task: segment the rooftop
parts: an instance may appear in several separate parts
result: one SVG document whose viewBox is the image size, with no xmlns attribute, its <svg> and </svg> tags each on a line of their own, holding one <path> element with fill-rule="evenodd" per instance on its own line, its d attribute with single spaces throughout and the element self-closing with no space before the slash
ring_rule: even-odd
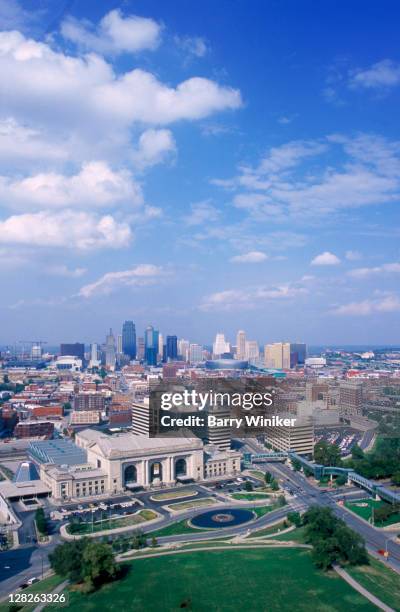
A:
<svg viewBox="0 0 400 612">
<path fill-rule="evenodd" d="M 71 441 L 66 439 L 53 439 L 55 440 L 31 441 L 28 450 L 29 453 L 32 458 L 40 463 L 45 463 L 59 465 L 73 465 L 82 464 L 87 462 L 87 457 L 85 449 L 80 448 Z"/>
<path fill-rule="evenodd" d="M 136 435 L 129 433 L 118 434 L 110 436 L 98 431 L 92 429 L 88 429 L 77 434 L 77 439 L 83 443 L 86 448 L 96 444 L 104 456 L 108 457 L 115 456 L 120 456 L 124 454 L 147 452 L 155 452 L 162 451 L 166 452 L 183 449 L 202 449 L 203 445 L 202 441 L 198 439 L 185 437 L 171 438 L 149 438 L 148 436 Z"/>
</svg>

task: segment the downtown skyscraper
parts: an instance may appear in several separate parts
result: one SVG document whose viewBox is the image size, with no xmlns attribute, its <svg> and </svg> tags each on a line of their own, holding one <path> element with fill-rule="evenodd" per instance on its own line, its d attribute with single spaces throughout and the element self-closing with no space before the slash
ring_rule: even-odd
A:
<svg viewBox="0 0 400 612">
<path fill-rule="evenodd" d="M 148 326 L 145 331 L 145 335 L 144 339 L 145 345 L 145 353 L 144 358 L 148 365 L 157 365 L 157 358 L 159 350 L 159 331 L 154 329 L 153 326 Z"/>
<path fill-rule="evenodd" d="M 136 359 L 137 350 L 136 345 L 136 330 L 134 322 L 128 320 L 123 323 L 122 330 L 122 350 L 124 354 L 130 357 L 130 359 Z"/>
</svg>

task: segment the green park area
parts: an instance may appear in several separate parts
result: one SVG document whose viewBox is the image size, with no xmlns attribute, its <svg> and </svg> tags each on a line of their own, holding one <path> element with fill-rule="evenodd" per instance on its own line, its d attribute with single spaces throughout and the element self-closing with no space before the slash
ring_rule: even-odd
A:
<svg viewBox="0 0 400 612">
<path fill-rule="evenodd" d="M 370 557 L 370 561 L 369 565 L 360 566 L 347 568 L 348 573 L 365 588 L 371 592 L 382 601 L 395 610 L 400 610 L 400 575 L 389 568 L 385 566 L 383 562 Z"/>
<path fill-rule="evenodd" d="M 199 612 L 213 610 L 224 612 L 240 610 L 278 612 L 290 611 L 307 612 L 311 609 L 330 611 L 349 609 L 353 611 L 372 612 L 375 608 L 333 572 L 325 573 L 314 568 L 309 551 L 294 549 L 258 549 L 242 550 L 232 549 L 227 551 L 184 553 L 159 557 L 138 559 L 126 565 L 125 575 L 119 581 L 102 586 L 98 591 L 88 595 L 72 591 L 70 595 L 70 603 L 65 609 L 89 612 L 99 609 L 116 610 L 123 608 L 133 611 L 159 612 L 186 609 Z"/>
<path fill-rule="evenodd" d="M 181 534 L 188 533 L 198 532 L 200 528 L 192 528 L 189 523 L 187 519 L 170 524 L 172 525 L 167 526 L 152 532 L 148 533 L 148 537 L 161 537 Z M 208 531 L 211 529 L 207 529 L 204 531 Z"/>
<path fill-rule="evenodd" d="M 400 509 L 397 510 L 387 503 L 382 501 L 367 498 L 353 502 L 345 502 L 345 507 L 364 519 L 371 522 L 373 521 L 375 526 L 380 527 L 389 526 L 400 522 Z M 387 515 L 390 512 L 394 513 Z"/>
<path fill-rule="evenodd" d="M 254 493 L 248 492 L 250 493 L 234 493 L 230 495 L 230 497 L 236 500 L 245 501 L 255 501 L 259 500 L 266 499 L 270 496 L 268 493 Z"/>
<path fill-rule="evenodd" d="M 200 499 L 192 500 L 170 504 L 168 506 L 169 510 L 178 511 L 199 507 L 207 506 L 212 505 L 216 503 L 215 499 L 211 497 L 205 497 Z"/>
<path fill-rule="evenodd" d="M 51 593 L 64 579 L 57 575 L 53 575 L 48 577 L 43 580 L 36 583 L 20 592 L 28 595 L 28 594 Z M 21 612 L 30 612 L 36 608 L 38 604 L 36 603 L 32 603 L 28 604 L 19 604 L 17 609 Z M 0 602 L 0 612 L 10 612 L 10 604 L 7 600 Z"/>
<path fill-rule="evenodd" d="M 166 493 L 162 493 L 156 494 L 151 496 L 151 500 L 159 502 L 162 501 L 166 501 L 188 497 L 193 497 L 199 494 L 197 491 L 192 489 L 182 489 L 180 490 Z"/>
<path fill-rule="evenodd" d="M 66 530 L 72 535 L 84 535 L 101 531 L 110 530 L 124 527 L 128 527 L 141 524 L 151 520 L 157 518 L 157 514 L 151 510 L 141 510 L 137 513 L 114 519 L 106 519 L 93 522 L 71 522 Z"/>
</svg>

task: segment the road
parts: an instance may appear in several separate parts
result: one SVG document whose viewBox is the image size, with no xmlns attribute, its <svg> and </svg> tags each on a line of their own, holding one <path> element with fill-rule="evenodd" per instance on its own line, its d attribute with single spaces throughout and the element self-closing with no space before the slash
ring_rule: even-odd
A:
<svg viewBox="0 0 400 612">
<path fill-rule="evenodd" d="M 376 529 L 360 518 L 337 503 L 339 494 L 348 493 L 350 498 L 358 495 L 356 488 L 346 489 L 341 492 L 323 492 L 308 481 L 301 473 L 293 471 L 288 465 L 269 462 L 255 466 L 269 471 L 279 478 L 284 489 L 293 491 L 295 495 L 289 502 L 290 508 L 301 511 L 314 504 L 328 507 L 350 527 L 362 536 L 369 552 L 375 556 L 378 549 L 388 550 L 389 557 L 386 563 L 400 573 L 400 545 L 394 540 L 394 536 L 383 531 Z M 34 576 L 39 577 L 49 569 L 48 555 L 60 541 L 59 536 L 53 535 L 51 543 L 45 546 L 35 547 L 28 544 L 18 549 L 0 553 L 0 574 L 5 577 L 0 583 L 0 598 L 15 590 L 21 583 Z M 206 532 L 202 531 L 177 535 L 158 537 L 159 543 L 206 540 L 210 540 L 224 536 L 245 535 L 248 531 L 265 527 L 284 518 L 288 511 L 288 505 L 268 513 L 252 522 L 243 525 Z M 153 527 L 155 531 L 175 522 L 191 518 L 207 509 L 193 509 L 172 518 L 161 510 L 161 502 L 151 502 L 149 497 L 155 493 L 155 492 L 136 495 L 143 501 L 164 514 L 162 521 Z M 232 502 L 228 503 L 219 493 L 214 493 L 217 499 L 224 502 L 220 507 L 226 510 L 235 506 Z M 260 447 L 251 440 L 246 440 L 246 445 L 251 452 L 260 452 Z M 200 485 L 195 485 L 200 497 L 205 494 L 209 496 Z"/>
<path fill-rule="evenodd" d="M 293 471 L 287 464 L 277 464 L 272 462 L 263 464 L 256 465 L 266 469 L 278 477 L 290 483 L 290 487 L 296 494 L 298 499 L 306 505 L 309 506 L 314 504 L 328 507 L 351 528 L 362 536 L 365 541 L 368 551 L 376 556 L 378 548 L 389 552 L 389 557 L 386 563 L 398 572 L 400 571 L 400 544 L 395 541 L 395 535 L 376 529 L 353 513 L 342 506 L 338 506 L 335 492 L 327 492 L 323 493 L 319 488 L 312 485 L 301 473 Z M 254 452 L 260 452 L 260 447 L 254 442 L 250 440 L 246 440 L 246 445 Z"/>
</svg>

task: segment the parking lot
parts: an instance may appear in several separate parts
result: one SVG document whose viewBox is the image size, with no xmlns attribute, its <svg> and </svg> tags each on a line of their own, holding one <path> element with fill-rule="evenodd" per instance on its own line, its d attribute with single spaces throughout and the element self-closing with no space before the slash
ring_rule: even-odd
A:
<svg viewBox="0 0 400 612">
<path fill-rule="evenodd" d="M 50 513 L 50 517 L 54 520 L 59 521 L 69 520 L 72 518 L 79 518 L 83 521 L 96 521 L 105 518 L 109 518 L 120 517 L 134 512 L 141 507 L 137 500 L 126 496 L 123 496 L 105 501 L 99 501 L 71 504 L 66 504 Z"/>
</svg>

